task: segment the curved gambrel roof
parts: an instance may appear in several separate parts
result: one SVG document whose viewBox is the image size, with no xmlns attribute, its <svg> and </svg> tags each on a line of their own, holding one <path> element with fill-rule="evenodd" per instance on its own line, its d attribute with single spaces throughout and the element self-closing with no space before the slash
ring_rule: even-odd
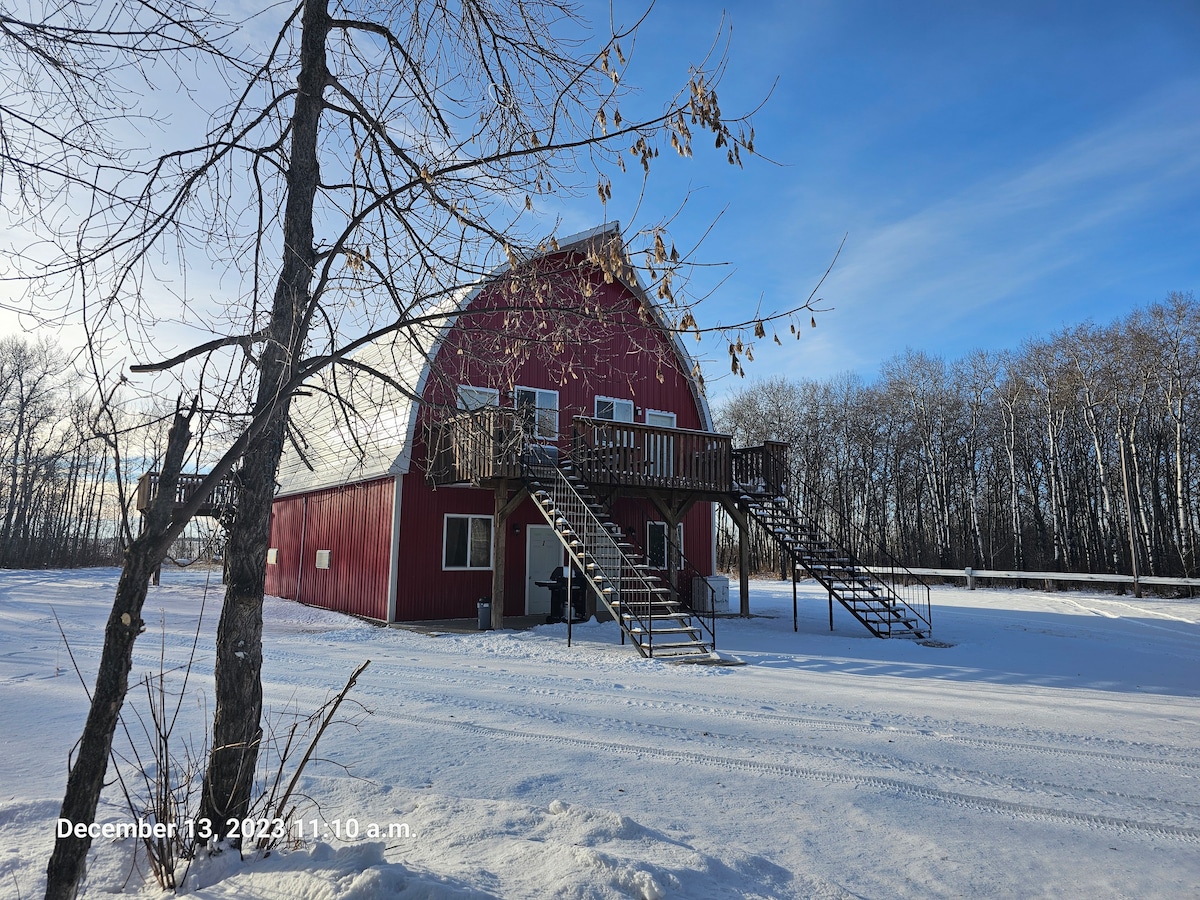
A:
<svg viewBox="0 0 1200 900">
<path fill-rule="evenodd" d="M 457 292 L 421 316 L 425 323 L 406 327 L 371 342 L 352 356 L 353 365 L 330 367 L 308 381 L 292 400 L 290 418 L 295 445 L 286 447 L 276 476 L 279 495 L 288 495 L 408 473 L 419 411 L 440 347 L 472 302 L 510 268 L 507 264 L 469 288 Z M 650 314 L 662 333 L 668 336 L 705 428 L 712 430 L 712 418 L 702 386 L 693 375 L 695 363 L 678 334 L 669 325 L 660 306 L 651 300 L 635 271 L 632 282 L 621 281 Z M 620 238 L 619 224 L 613 223 L 571 236 L 560 242 L 553 254 L 565 253 L 599 239 Z M 372 374 L 372 370 L 386 373 L 391 383 Z"/>
</svg>

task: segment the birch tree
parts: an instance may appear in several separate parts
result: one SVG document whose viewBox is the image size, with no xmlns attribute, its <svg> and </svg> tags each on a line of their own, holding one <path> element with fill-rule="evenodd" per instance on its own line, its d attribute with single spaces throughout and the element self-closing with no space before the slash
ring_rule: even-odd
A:
<svg viewBox="0 0 1200 900">
<path fill-rule="evenodd" d="M 1195 538 L 1196 524 L 1190 482 L 1190 461 L 1186 446 L 1192 441 L 1193 398 L 1200 387 L 1200 311 L 1191 293 L 1172 292 L 1164 302 L 1153 305 L 1148 311 L 1146 326 L 1158 346 L 1157 357 L 1161 367 L 1158 381 L 1172 424 L 1174 436 L 1174 502 L 1180 562 L 1185 572 L 1191 573 L 1195 567 Z"/>
</svg>

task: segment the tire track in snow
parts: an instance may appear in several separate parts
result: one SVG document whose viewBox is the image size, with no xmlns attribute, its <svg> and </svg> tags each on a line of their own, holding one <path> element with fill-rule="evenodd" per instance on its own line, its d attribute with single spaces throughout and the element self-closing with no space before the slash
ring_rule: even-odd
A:
<svg viewBox="0 0 1200 900">
<path fill-rule="evenodd" d="M 937 763 L 930 764 L 896 753 L 882 753 L 864 749 L 795 742 L 782 743 L 779 736 L 738 735 L 706 730 L 705 736 L 728 742 L 749 752 L 755 752 L 755 746 L 774 753 L 783 752 L 812 759 L 819 758 L 850 763 L 863 768 L 901 770 L 912 774 L 982 787 L 1004 788 L 1022 792 L 1070 796 L 1082 803 L 1115 803 L 1152 811 L 1170 809 L 1187 818 L 1200 818 L 1200 803 L 1097 788 L 1084 785 L 1071 785 Z M 584 719 L 610 731 L 627 729 L 632 725 L 642 732 L 655 733 L 673 739 L 681 735 L 695 738 L 699 729 L 658 723 L 631 722 L 627 719 L 584 714 L 571 712 L 572 720 Z M 484 710 L 514 719 L 536 720 L 546 724 L 563 724 L 563 718 L 524 705 L 520 706 L 500 702 L 474 703 L 467 701 L 452 702 L 453 707 L 467 712 Z M 440 707 L 448 706 L 446 698 L 437 698 Z M 890 730 L 882 734 L 897 734 Z"/>
<path fill-rule="evenodd" d="M 663 760 L 801 778 L 807 780 L 869 787 L 966 808 L 1014 814 L 1050 822 L 1075 824 L 1170 837 L 1200 844 L 1200 829 L 1100 814 L 1085 813 L 1051 807 L 986 797 L 924 786 L 885 776 L 832 772 L 785 763 L 762 761 L 588 738 L 580 738 L 390 712 L 382 714 L 384 718 L 424 725 L 454 729 L 483 736 L 500 737 L 527 743 L 557 744 L 592 751 L 603 751 L 638 757 L 652 757 Z"/>
<path fill-rule="evenodd" d="M 780 751 L 868 768 L 903 770 L 933 779 L 947 779 L 970 786 L 1070 797 L 1084 804 L 1118 804 L 1151 811 L 1169 809 L 1184 820 L 1197 818 L 1200 805 L 1190 801 L 1108 790 L 1082 785 L 1071 785 L 943 764 L 928 764 L 904 755 L 874 752 L 868 749 L 790 742 L 785 747 L 772 738 L 707 731 L 708 736 L 727 741 L 753 754 L 759 746 L 774 752 Z M 403 689 L 389 679 L 387 688 L 365 689 L 366 695 L 407 695 L 412 702 L 454 708 L 469 714 L 493 714 L 512 721 L 538 722 L 563 726 L 567 716 L 523 702 L 509 702 L 501 697 L 470 698 L 451 692 L 432 694 Z M 598 726 L 623 730 L 635 727 L 646 733 L 652 732 L 673 739 L 680 735 L 695 736 L 699 729 L 570 711 L 571 719 L 583 718 Z M 835 727 L 844 724 L 855 731 L 884 737 L 909 736 L 920 739 L 931 737 L 927 731 L 872 727 L 856 723 L 831 723 Z M 1143 765 L 1153 758 L 1107 754 L 1104 761 Z M 596 702 L 596 692 L 572 691 L 540 691 L 544 695 L 572 695 Z M 796 720 L 792 717 L 749 713 L 751 717 L 790 724 Z M 689 704 L 641 704 L 650 707 L 686 706 L 689 711 L 714 711 L 712 707 L 699 707 Z M 329 687 L 322 681 L 292 678 L 290 684 L 306 683 L 317 690 Z M 458 726 L 459 722 L 416 716 L 414 720 Z M 996 741 L 991 743 L 1005 751 L 1025 746 Z M 375 714 L 384 719 L 405 715 L 376 709 Z M 760 767 L 768 767 L 774 763 L 754 761 Z M 926 790 L 910 782 L 903 782 L 915 789 Z M 657 752 L 673 753 L 669 748 L 658 748 Z M 569 736 L 555 735 L 566 740 L 575 740 Z M 888 776 L 854 775 L 863 778 Z M 437 679 L 441 685 L 448 681 L 443 677 Z M 499 726 L 477 725 L 485 729 Z M 477 680 L 464 679 L 477 686 Z"/>
<path fill-rule="evenodd" d="M 706 699 L 731 703 L 731 707 L 701 706 L 687 700 L 649 699 L 605 692 L 602 684 L 576 688 L 563 688 L 561 680 L 520 673 L 523 695 L 582 698 L 594 705 L 599 699 L 618 703 L 623 706 L 662 710 L 677 710 L 734 721 L 761 722 L 872 734 L 884 734 L 1000 751 L 1030 752 L 1052 757 L 1086 759 L 1136 765 L 1150 765 L 1200 772 L 1200 760 L 1172 759 L 1123 751 L 1060 746 L 995 738 L 966 736 L 913 726 L 887 726 L 822 717 L 753 711 L 737 708 L 747 700 L 706 693 Z M 424 681 L 437 685 L 444 691 L 450 685 L 465 683 L 471 685 L 478 684 L 478 679 L 465 677 L 463 670 L 408 667 L 381 660 L 378 671 L 402 677 L 405 682 Z M 418 699 L 419 693 L 401 686 L 398 680 L 389 680 L 387 693 L 405 694 Z M 1181 748 L 1155 747 L 1164 753 L 1181 754 L 1193 752 Z M 512 708 L 524 715 L 528 708 L 514 703 Z M 1129 747 L 1129 743 L 1106 739 L 1106 743 Z M 541 686 L 535 688 L 529 683 L 541 681 Z M 302 662 L 298 656 L 287 661 Z M 310 686 L 325 685 L 314 681 Z M 292 683 L 305 680 L 291 678 Z M 1078 736 L 1067 736 L 1072 740 L 1078 740 Z"/>
</svg>

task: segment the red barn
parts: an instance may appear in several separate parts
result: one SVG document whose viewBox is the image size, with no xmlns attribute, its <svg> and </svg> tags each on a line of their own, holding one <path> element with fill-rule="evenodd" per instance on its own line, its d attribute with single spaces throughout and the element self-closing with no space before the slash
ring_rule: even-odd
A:
<svg viewBox="0 0 1200 900">
<path fill-rule="evenodd" d="M 882 605 L 863 610 L 827 549 L 815 557 L 799 542 L 813 532 L 787 502 L 785 446 L 776 444 L 734 451 L 727 436 L 714 433 L 697 366 L 629 266 L 616 225 L 575 236 L 537 258 L 512 264 L 469 291 L 456 293 L 397 333 L 374 342 L 297 393 L 291 415 L 293 441 L 280 466 L 269 544 L 266 588 L 270 594 L 386 622 L 475 618 L 479 599 L 491 599 L 493 626 L 507 616 L 547 617 L 560 612 L 566 590 L 550 582 L 555 571 L 569 572 L 573 587 L 582 583 L 586 613 L 613 617 L 642 654 L 704 658 L 713 648 L 714 502 L 725 506 L 742 532 L 757 521 L 877 634 L 880 618 L 912 630 Z M 742 564 L 742 612 L 748 612 L 746 573 Z"/>
<path fill-rule="evenodd" d="M 685 613 L 714 567 L 713 492 L 727 492 L 728 442 L 715 434 L 695 364 L 626 263 L 615 226 L 575 236 L 536 260 L 507 269 L 470 291 L 452 297 L 423 324 L 372 344 L 293 402 L 292 422 L 296 443 L 281 462 L 269 544 L 267 590 L 275 595 L 387 622 L 475 617 L 480 598 L 495 599 L 493 616 L 548 616 L 553 591 L 544 584 L 569 559 L 590 588 L 603 571 L 604 585 L 590 590 L 589 612 L 616 614 L 617 599 L 644 617 L 667 610 L 645 604 L 675 602 L 679 617 L 645 619 L 665 646 L 668 627 L 679 644 L 695 644 L 699 628 Z M 601 546 L 572 548 L 569 535 L 597 525 L 615 536 Z M 564 502 L 586 506 L 574 532 L 564 533 Z M 552 491 L 566 491 L 557 504 L 546 501 Z"/>
</svg>

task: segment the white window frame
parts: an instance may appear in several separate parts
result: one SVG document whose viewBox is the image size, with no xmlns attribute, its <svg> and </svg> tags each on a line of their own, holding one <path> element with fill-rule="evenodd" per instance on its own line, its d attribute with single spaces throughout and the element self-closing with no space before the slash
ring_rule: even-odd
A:
<svg viewBox="0 0 1200 900">
<path fill-rule="evenodd" d="M 553 442 L 557 441 L 559 436 L 559 394 L 557 390 L 538 388 L 517 385 L 513 390 L 513 409 L 521 410 L 520 397 L 523 392 L 534 394 L 534 406 L 535 438 L 540 441 Z M 548 422 L 549 416 L 543 416 L 544 411 L 548 413 L 552 408 L 553 414 L 553 426 L 552 433 L 547 433 L 548 429 L 544 429 L 543 425 Z M 553 397 L 553 407 L 543 405 L 542 400 L 549 397 Z"/>
<path fill-rule="evenodd" d="M 499 406 L 500 393 L 498 389 L 465 384 L 459 384 L 457 392 L 457 405 L 460 410 L 471 410 L 491 406 Z M 469 405 L 463 392 L 473 392 L 480 400 L 484 395 L 490 399 L 486 402 Z"/>
<path fill-rule="evenodd" d="M 448 513 L 444 515 L 443 528 L 442 565 L 443 571 L 487 571 L 493 569 L 494 559 L 494 519 L 493 515 L 461 514 Z M 466 556 L 467 564 L 463 566 L 447 565 L 449 523 L 451 519 L 463 519 L 468 521 L 466 533 Z M 486 565 L 471 565 L 472 537 L 476 521 L 486 521 L 489 533 L 488 548 L 488 557 Z"/>
<path fill-rule="evenodd" d="M 670 560 L 663 558 L 663 566 L 656 566 L 657 560 L 651 559 L 651 544 L 650 535 L 652 530 L 661 530 L 663 534 L 663 550 L 664 556 L 669 556 L 669 547 L 665 539 L 667 527 L 667 522 L 659 520 L 659 521 L 647 521 L 646 538 L 646 562 L 653 571 L 666 571 Z M 679 522 L 677 526 L 676 543 L 682 555 L 684 544 L 683 522 Z M 682 570 L 682 559 L 677 559 L 676 571 Z"/>
<path fill-rule="evenodd" d="M 633 423 L 635 418 L 636 408 L 633 401 L 626 399 L 597 395 L 594 400 L 594 418 L 610 421 L 629 423 Z M 612 404 L 614 414 L 611 418 L 600 415 L 600 406 L 601 402 L 606 402 Z M 621 419 L 616 417 L 616 408 L 618 405 L 627 406 L 629 411 L 629 419 Z"/>
</svg>

